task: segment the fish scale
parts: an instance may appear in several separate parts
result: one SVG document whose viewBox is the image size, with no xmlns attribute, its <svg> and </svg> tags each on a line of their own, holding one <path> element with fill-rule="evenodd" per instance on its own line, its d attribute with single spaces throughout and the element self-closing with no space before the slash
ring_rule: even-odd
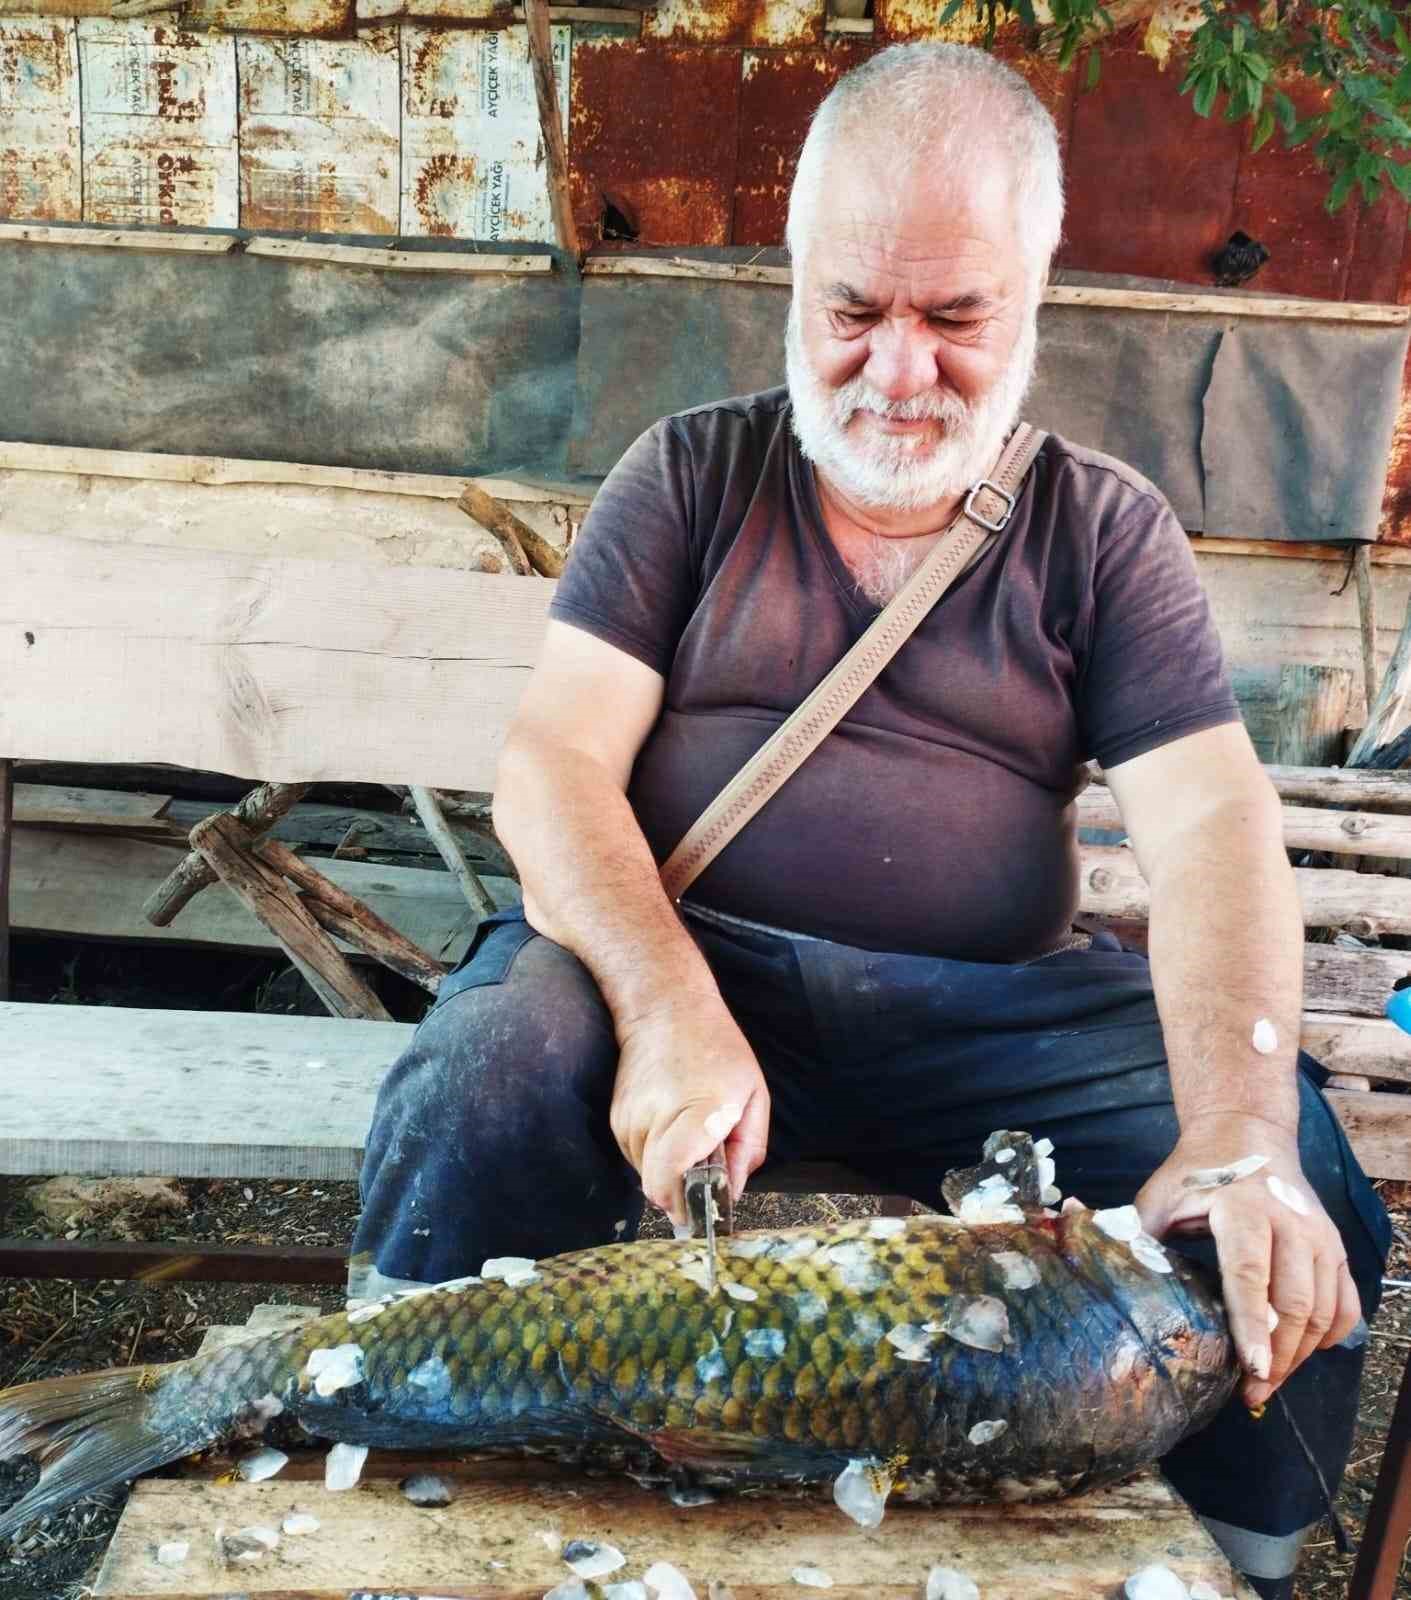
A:
<svg viewBox="0 0 1411 1600">
<path fill-rule="evenodd" d="M 93 1454 L 128 1455 L 142 1470 L 230 1434 L 268 1395 L 317 1436 L 383 1447 L 528 1449 L 642 1467 L 691 1469 L 711 1482 L 759 1483 L 827 1478 L 854 1459 L 905 1464 L 907 1494 L 954 1501 L 1047 1496 L 1106 1483 L 1163 1454 L 1185 1431 L 1208 1420 L 1231 1393 L 1237 1376 L 1222 1308 L 1197 1267 L 1178 1259 L 1158 1274 L 1076 1210 L 974 1226 L 927 1214 L 874 1234 L 874 1220 L 730 1237 L 720 1243 L 718 1291 L 706 1292 L 700 1242 L 667 1240 L 614 1245 L 539 1262 L 529 1282 L 461 1280 L 164 1367 L 69 1380 L 65 1412 L 52 1382 L 0 1394 L 0 1455 L 36 1442 L 58 1418 L 76 1415 L 83 1384 L 122 1388 L 129 1411 L 95 1416 Z M 20 1506 L 0 1519 L 0 1532 L 88 1483 L 80 1444 Z M 305 1369 L 313 1352 L 346 1345 L 361 1352 L 357 1380 L 321 1398 Z M 966 1342 L 965 1318 L 993 1312 L 1002 1303 L 1010 1340 L 997 1351 Z M 1002 1251 L 1033 1263 L 1033 1287 L 1009 1289 Z M 1006 1424 L 973 1444 L 968 1435 L 978 1422 Z M 910 1360 L 887 1335 L 896 1329 L 917 1355 Z M 951 1320 L 949 1333 L 918 1334 Z"/>
</svg>

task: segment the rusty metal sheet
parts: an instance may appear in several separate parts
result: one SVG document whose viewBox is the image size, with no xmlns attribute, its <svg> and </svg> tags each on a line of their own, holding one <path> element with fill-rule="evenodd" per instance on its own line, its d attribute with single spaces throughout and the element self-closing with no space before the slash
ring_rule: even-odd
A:
<svg viewBox="0 0 1411 1600">
<path fill-rule="evenodd" d="M 396 28 L 367 28 L 350 40 L 240 38 L 238 42 L 240 125 L 240 223 L 246 228 L 365 234 L 396 234 L 399 229 L 400 179 L 400 72 Z"/>
<path fill-rule="evenodd" d="M 398 19 L 421 21 L 458 21 L 484 22 L 499 19 L 507 21 L 513 16 L 510 0 L 356 0 L 356 16 L 360 24 L 371 20 Z"/>
<path fill-rule="evenodd" d="M 72 19 L 0 19 L 0 219 L 29 221 L 77 221 L 82 217 L 82 184 L 77 29 Z"/>
<path fill-rule="evenodd" d="M 1174 69 L 1163 74 L 1141 48 L 1139 32 L 1129 32 L 1105 52 L 1101 79 L 1096 89 L 1076 95 L 1067 167 L 1069 202 L 1060 263 L 1084 270 L 1211 284 L 1210 258 L 1232 231 L 1234 190 L 1241 149 L 1248 136 L 1245 126 L 1194 116 L 1189 99 L 1178 94 L 1180 77 Z"/>
<path fill-rule="evenodd" d="M 235 42 L 227 36 L 190 34 L 165 24 L 86 18 L 77 23 L 82 81 L 84 220 L 100 223 L 234 227 L 238 220 Z"/>
<path fill-rule="evenodd" d="M 1358 206 L 1357 226 L 1346 284 L 1346 299 L 1360 301 L 1396 302 L 1403 262 L 1407 252 L 1409 207 L 1407 201 L 1387 185 L 1375 206 Z"/>
<path fill-rule="evenodd" d="M 406 235 L 551 242 L 555 238 L 525 29 L 435 29 L 408 25 L 401 28 L 403 94 L 401 232 Z M 565 133 L 568 127 L 571 28 L 551 29 L 556 84 Z"/>
<path fill-rule="evenodd" d="M 609 38 L 587 38 L 576 41 L 569 149 L 573 202 L 580 238 L 589 244 L 601 238 L 605 200 L 609 200 L 636 226 L 641 244 L 720 245 L 730 241 L 738 149 L 741 55 L 737 49 L 651 45 Z"/>
<path fill-rule="evenodd" d="M 746 53 L 741 88 L 739 159 L 733 225 L 734 244 L 775 245 L 783 243 L 789 192 L 811 114 L 840 77 L 873 54 L 873 45 L 847 42 L 807 51 Z"/>
<path fill-rule="evenodd" d="M 1324 206 L 1329 179 L 1313 158 L 1311 145 L 1288 151 L 1276 137 L 1255 153 L 1243 150 L 1234 195 L 1232 227 L 1241 229 L 1264 245 L 1271 255 L 1248 286 L 1255 290 L 1329 299 L 1344 299 L 1358 221 L 1358 204 L 1347 204 L 1335 215 L 1329 215 Z M 1287 85 L 1302 118 L 1320 109 L 1321 95 L 1311 86 Z"/>
<path fill-rule="evenodd" d="M 681 44 L 782 47 L 822 43 L 826 0 L 660 0 L 656 8 L 643 13 L 642 38 Z"/>
<path fill-rule="evenodd" d="M 938 20 L 947 7 L 936 0 L 874 0 L 874 37 L 885 43 L 925 40 L 937 40 L 961 43 L 977 43 L 983 38 L 983 23 L 976 19 L 973 5 L 967 3 L 957 15 L 942 26 Z"/>
<path fill-rule="evenodd" d="M 187 0 L 182 20 L 196 26 L 265 34 L 326 36 L 347 33 L 354 22 L 354 0 Z"/>
<path fill-rule="evenodd" d="M 23 17 L 75 18 L 81 16 L 106 16 L 110 13 L 111 0 L 0 0 L 0 18 Z"/>
</svg>

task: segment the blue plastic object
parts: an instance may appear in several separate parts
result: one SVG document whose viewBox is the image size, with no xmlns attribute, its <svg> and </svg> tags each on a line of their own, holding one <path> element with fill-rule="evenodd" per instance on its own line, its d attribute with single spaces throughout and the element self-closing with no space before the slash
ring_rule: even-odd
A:
<svg viewBox="0 0 1411 1600">
<path fill-rule="evenodd" d="M 1405 1031 L 1411 1034 L 1411 986 L 1397 991 L 1390 995 L 1385 1005 L 1386 1015 Z"/>
</svg>

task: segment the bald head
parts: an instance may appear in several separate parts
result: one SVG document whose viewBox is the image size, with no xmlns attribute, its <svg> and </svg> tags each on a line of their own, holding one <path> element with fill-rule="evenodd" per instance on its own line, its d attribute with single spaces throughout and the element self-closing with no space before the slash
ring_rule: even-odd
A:
<svg viewBox="0 0 1411 1600">
<path fill-rule="evenodd" d="M 1043 279 L 1060 236 L 1063 206 L 1061 165 L 1053 120 L 1021 77 L 984 51 L 961 45 L 925 43 L 893 46 L 842 78 L 816 112 L 802 151 L 790 198 L 787 239 L 797 278 L 821 232 L 846 223 L 830 204 L 842 172 L 866 173 L 879 201 L 934 211 L 958 202 L 1004 207 L 1027 278 L 1035 291 Z"/>
</svg>

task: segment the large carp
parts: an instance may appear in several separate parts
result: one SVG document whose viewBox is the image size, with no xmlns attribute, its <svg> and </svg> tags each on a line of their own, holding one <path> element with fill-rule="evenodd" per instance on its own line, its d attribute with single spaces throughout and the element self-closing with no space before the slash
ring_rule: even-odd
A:
<svg viewBox="0 0 1411 1600">
<path fill-rule="evenodd" d="M 411 1292 L 169 1365 L 134 1367 L 31 1383 L 0 1393 L 0 1458 L 34 1451 L 42 1464 L 40 1483 L 0 1519 L 0 1536 L 81 1496 L 259 1426 L 281 1412 L 320 1438 L 373 1447 L 530 1451 L 726 1483 L 810 1482 L 865 1468 L 877 1483 L 895 1474 L 909 1497 L 950 1502 L 1054 1497 L 1111 1481 L 1158 1457 L 1213 1418 L 1239 1377 L 1221 1304 L 1201 1271 L 1141 1234 L 1134 1213 L 1041 1208 L 1033 1147 L 1024 1135 L 999 1134 L 986 1143 L 986 1165 L 946 1180 L 958 1218 L 924 1215 L 733 1235 L 721 1241 L 719 1285 L 708 1293 L 701 1242 L 660 1240 L 608 1246 L 539 1261 L 487 1263 L 495 1274 Z"/>
</svg>

